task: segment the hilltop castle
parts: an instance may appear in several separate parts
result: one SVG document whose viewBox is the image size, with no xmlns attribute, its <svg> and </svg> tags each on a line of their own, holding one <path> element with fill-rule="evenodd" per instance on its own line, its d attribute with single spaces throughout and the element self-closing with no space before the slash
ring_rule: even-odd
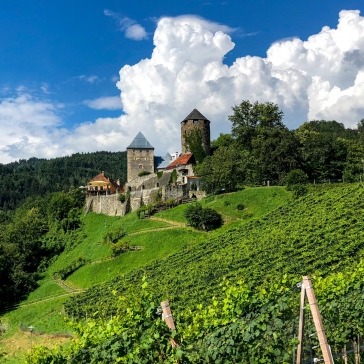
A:
<svg viewBox="0 0 364 364">
<path fill-rule="evenodd" d="M 200 190 L 200 178 L 194 175 L 193 167 L 196 163 L 195 157 L 192 152 L 190 140 L 192 136 L 206 155 L 210 155 L 210 121 L 195 108 L 181 123 L 181 154 L 171 155 L 168 152 L 164 158 L 154 156 L 154 148 L 140 131 L 127 148 L 127 181 L 124 187 L 114 186 L 115 182 L 107 180 L 103 173 L 97 176 L 87 185 L 89 192 L 86 203 L 86 209 L 109 215 L 123 215 L 128 211 L 127 203 L 131 211 L 138 209 L 141 205 L 174 199 L 179 200 L 192 197 L 200 198 L 204 196 L 204 192 Z M 96 197 L 94 188 L 97 183 L 113 186 L 114 193 L 109 193 L 99 187 L 96 191 Z M 120 202 L 120 192 L 126 194 L 129 201 Z"/>
</svg>

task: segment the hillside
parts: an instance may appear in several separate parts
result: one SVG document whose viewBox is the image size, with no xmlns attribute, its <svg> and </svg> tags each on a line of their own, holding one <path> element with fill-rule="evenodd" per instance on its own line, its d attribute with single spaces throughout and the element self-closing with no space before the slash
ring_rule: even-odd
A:
<svg viewBox="0 0 364 364">
<path fill-rule="evenodd" d="M 361 309 L 355 302 L 364 294 L 363 262 L 364 224 L 360 217 L 364 207 L 364 186 L 356 185 L 315 186 L 306 197 L 293 201 L 282 187 L 252 188 L 235 193 L 208 197 L 202 203 L 223 213 L 226 224 L 216 231 L 208 233 L 199 232 L 185 226 L 183 215 L 184 205 L 158 213 L 151 219 L 139 221 L 133 213 L 121 219 L 91 214 L 85 217 L 84 239 L 72 250 L 62 253 L 48 271 L 41 285 L 18 310 L 5 315 L 4 320 L 35 325 L 40 331 L 61 332 L 66 330 L 59 314 L 63 302 L 68 316 L 78 320 L 95 317 L 99 335 L 90 341 L 88 354 L 82 354 L 77 344 L 70 349 L 84 356 L 85 362 L 91 362 L 92 353 L 101 352 L 108 355 L 121 355 L 122 350 L 132 351 L 141 345 L 149 350 L 142 355 L 148 355 L 156 349 L 160 356 L 166 349 L 160 341 L 153 341 L 153 349 L 145 335 L 151 332 L 159 337 L 164 329 L 148 316 L 164 298 L 172 302 L 181 338 L 186 343 L 181 354 L 185 363 L 201 362 L 201 355 L 207 356 L 202 362 L 222 362 L 228 353 L 237 362 L 252 362 L 250 357 L 267 358 L 265 362 L 285 362 L 285 356 L 291 357 L 295 345 L 291 335 L 296 330 L 299 295 L 290 289 L 306 274 L 313 275 L 320 303 L 333 347 L 338 350 L 364 328 Z M 111 258 L 111 246 L 102 242 L 105 233 L 121 226 L 127 234 L 120 240 L 134 246 L 142 246 L 142 250 L 127 252 L 115 258 Z M 71 289 L 67 294 L 74 297 L 68 301 L 52 278 L 53 274 L 82 255 L 88 262 L 68 277 L 65 282 Z M 124 330 L 126 324 L 136 337 L 135 341 L 128 343 L 119 337 Z M 109 318 L 118 311 L 119 321 L 109 321 L 107 331 L 98 317 Z M 118 338 L 128 346 L 111 352 L 112 342 Z M 89 326 L 81 323 L 78 329 L 81 336 L 90 336 Z M 245 341 L 246 345 L 237 350 L 234 340 Z M 109 337 L 110 324 L 116 336 Z M 136 321 L 127 315 L 138 316 L 142 321 Z M 76 296 L 77 290 L 90 288 Z M 253 335 L 248 327 L 255 327 Z"/>
<path fill-rule="evenodd" d="M 65 250 L 50 267 L 44 275 L 39 288 L 30 294 L 26 301 L 22 302 L 18 309 L 7 314 L 2 319 L 10 323 L 11 330 L 7 332 L 6 338 L 10 338 L 18 332 L 17 326 L 20 322 L 27 326 L 34 326 L 37 332 L 60 333 L 69 333 L 70 330 L 60 315 L 63 303 L 78 290 L 87 288 L 99 283 L 108 281 L 123 273 L 128 273 L 151 263 L 175 254 L 182 249 L 188 246 L 196 246 L 214 233 L 208 233 L 200 232 L 186 226 L 184 215 L 185 204 L 175 208 L 158 213 L 151 219 L 138 219 L 135 213 L 120 218 L 94 214 L 89 214 L 83 217 L 84 227 L 76 240 L 70 245 L 74 248 Z M 211 206 L 224 215 L 225 225 L 219 230 L 223 230 L 234 224 L 246 223 L 251 219 L 256 219 L 268 213 L 285 203 L 290 197 L 289 193 L 280 187 L 273 187 L 269 189 L 257 188 L 250 188 L 234 193 L 210 197 L 201 202 L 206 206 Z M 105 234 L 120 227 L 127 233 L 122 239 L 133 246 L 142 246 L 143 250 L 127 252 L 115 258 L 111 257 L 112 253 L 111 246 L 103 242 Z M 66 288 L 61 286 L 53 277 L 54 273 L 68 266 L 81 257 L 88 262 L 64 281 Z M 243 211 L 236 208 L 238 204 L 246 206 Z"/>
<path fill-rule="evenodd" d="M 358 218 L 362 214 L 364 206 L 364 188 L 360 185 L 349 185 L 315 191 L 303 198 L 281 207 L 257 220 L 228 229 L 214 235 L 203 243 L 192 247 L 187 247 L 167 259 L 158 261 L 128 276 L 129 281 L 138 282 L 143 274 L 147 275 L 150 284 L 161 297 L 171 299 L 176 307 L 194 302 L 201 302 L 217 294 L 216 289 L 224 276 L 232 280 L 243 280 L 253 286 L 258 285 L 277 276 L 288 274 L 299 280 L 300 276 L 319 272 L 324 275 L 334 271 L 339 271 L 362 257 L 364 242 L 364 222 Z M 122 286 L 116 281 L 112 284 L 96 287 L 66 303 L 66 309 L 72 315 L 87 313 L 87 307 L 94 307 L 96 296 L 98 303 L 107 302 L 110 307 L 110 290 L 123 290 Z M 162 276 L 168 277 L 168 283 L 158 278 Z"/>
</svg>

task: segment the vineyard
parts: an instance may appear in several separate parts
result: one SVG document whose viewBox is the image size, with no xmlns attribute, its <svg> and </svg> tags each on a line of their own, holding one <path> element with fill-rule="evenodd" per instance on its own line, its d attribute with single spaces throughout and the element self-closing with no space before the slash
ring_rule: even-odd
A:
<svg viewBox="0 0 364 364">
<path fill-rule="evenodd" d="M 356 184 L 320 187 L 315 185 L 305 197 L 283 203 L 278 202 L 280 190 L 256 189 L 253 193 L 265 195 L 264 200 L 270 206 L 262 210 L 249 208 L 251 203 L 232 194 L 211 197 L 202 203 L 220 210 L 232 222 L 216 231 L 197 236 L 195 244 L 191 228 L 179 226 L 176 231 L 148 229 L 142 234 L 133 235 L 133 229 L 125 227 L 133 244 L 148 246 L 148 240 L 157 246 L 159 239 L 171 239 L 175 234 L 180 245 L 184 231 L 190 242 L 155 259 L 150 259 L 135 269 L 129 269 L 109 282 L 97 285 L 65 302 L 64 309 L 76 338 L 68 347 L 57 349 L 35 348 L 27 359 L 27 364 L 54 363 L 185 363 L 292 363 L 297 343 L 300 292 L 297 286 L 303 275 L 311 275 L 328 338 L 336 363 L 344 363 L 343 351 L 347 349 L 350 361 L 354 356 L 351 349 L 359 346 L 364 332 L 363 302 L 364 298 L 364 223 L 362 218 L 364 210 L 364 186 Z M 308 314 L 305 330 L 304 362 L 311 363 L 314 357 L 320 357 L 320 352 L 313 349 L 317 344 L 317 338 L 310 335 L 315 330 Z M 170 332 L 159 316 L 160 302 L 166 299 L 170 301 L 177 328 L 177 333 Z M 94 266 L 90 265 L 69 276 L 72 283 L 87 268 L 91 273 Z M 172 212 L 164 211 L 160 218 L 166 221 L 174 216 Z M 176 211 L 176 221 L 182 222 L 181 206 Z M 180 345 L 173 350 L 170 344 L 171 336 Z M 236 209 L 237 204 L 248 205 L 243 211 Z M 148 221 L 142 221 L 143 228 L 148 226 Z M 137 224 L 129 215 L 130 224 Z M 125 254 L 143 254 L 143 251 Z"/>
<path fill-rule="evenodd" d="M 302 275 L 313 274 L 325 275 L 343 270 L 360 260 L 364 243 L 364 223 L 361 217 L 364 210 L 364 187 L 356 185 L 319 190 L 300 200 L 294 201 L 257 220 L 226 231 L 201 244 L 181 250 L 167 259 L 157 261 L 141 270 L 127 275 L 124 279 L 133 284 L 140 281 L 142 275 L 146 275 L 152 289 L 159 294 L 160 299 L 170 299 L 177 308 L 206 300 L 219 294 L 217 288 L 224 277 L 232 281 L 242 280 L 253 287 L 285 274 L 299 280 Z M 98 286 L 71 300 L 65 307 L 70 316 L 81 318 L 88 314 L 94 313 L 96 304 L 104 308 L 98 312 L 108 315 L 113 313 L 113 298 L 110 291 L 124 292 L 124 280 L 116 279 L 111 283 Z"/>
</svg>

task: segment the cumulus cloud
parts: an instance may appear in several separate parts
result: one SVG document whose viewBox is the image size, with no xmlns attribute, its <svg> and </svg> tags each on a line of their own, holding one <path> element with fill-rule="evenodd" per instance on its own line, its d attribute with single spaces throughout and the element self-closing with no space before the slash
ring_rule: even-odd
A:
<svg viewBox="0 0 364 364">
<path fill-rule="evenodd" d="M 90 100 L 85 100 L 84 103 L 87 106 L 93 109 L 100 110 L 117 110 L 122 108 L 121 100 L 119 96 L 110 96 L 108 97 L 101 97 L 96 99 Z"/>
<path fill-rule="evenodd" d="M 148 34 L 143 26 L 139 24 L 134 20 L 130 18 L 121 16 L 121 15 L 108 9 L 105 9 L 103 14 L 116 20 L 119 28 L 123 33 L 124 31 L 124 36 L 129 39 L 137 41 L 148 39 Z"/>
<path fill-rule="evenodd" d="M 245 99 L 262 102 L 271 101 L 278 104 L 285 114 L 285 124 L 291 128 L 297 128 L 303 121 L 315 119 L 337 120 L 352 128 L 364 115 L 364 19 L 358 11 L 340 11 L 337 27 L 331 28 L 324 26 L 320 32 L 311 36 L 306 40 L 295 38 L 283 39 L 272 44 L 267 51 L 267 57 L 240 56 L 229 66 L 224 63 L 224 56 L 234 48 L 232 37 L 234 29 L 194 16 L 166 17 L 159 20 L 153 37 L 154 47 L 152 55 L 136 64 L 123 66 L 120 71 L 120 80 L 116 83 L 120 91 L 123 114 L 118 118 L 100 118 L 95 121 L 84 122 L 69 131 L 61 127 L 58 106 L 32 99 L 23 92 L 22 96 L 0 100 L 0 123 L 2 127 L 0 156 L 11 158 L 38 156 L 67 154 L 79 151 L 106 150 L 124 150 L 141 130 L 160 155 L 180 149 L 180 123 L 195 107 L 210 120 L 213 138 L 221 132 L 230 132 L 231 126 L 227 116 L 232 112 L 231 107 Z M 115 98 L 88 99 L 88 106 L 98 109 L 116 107 Z M 21 110 L 30 110 L 31 118 L 27 117 L 29 112 L 17 112 Z"/>
</svg>

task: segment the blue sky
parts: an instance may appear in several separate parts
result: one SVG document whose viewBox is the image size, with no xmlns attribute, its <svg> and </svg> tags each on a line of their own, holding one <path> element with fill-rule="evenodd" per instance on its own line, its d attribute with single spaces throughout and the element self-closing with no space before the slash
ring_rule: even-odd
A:
<svg viewBox="0 0 364 364">
<path fill-rule="evenodd" d="M 362 1 L 346 0 L 265 1 L 259 0 L 132 1 L 2 0 L 0 14 L 0 164 L 23 158 L 38 157 L 50 158 L 78 152 L 101 150 L 122 151 L 141 130 L 159 154 L 179 150 L 179 123 L 195 107 L 211 120 L 213 138 L 231 129 L 227 119 L 232 106 L 244 99 L 276 102 L 286 114 L 285 124 L 294 129 L 305 121 L 313 118 L 334 119 L 352 128 L 364 115 L 364 103 L 362 95 L 364 79 L 364 21 L 362 15 L 364 5 Z"/>
</svg>

